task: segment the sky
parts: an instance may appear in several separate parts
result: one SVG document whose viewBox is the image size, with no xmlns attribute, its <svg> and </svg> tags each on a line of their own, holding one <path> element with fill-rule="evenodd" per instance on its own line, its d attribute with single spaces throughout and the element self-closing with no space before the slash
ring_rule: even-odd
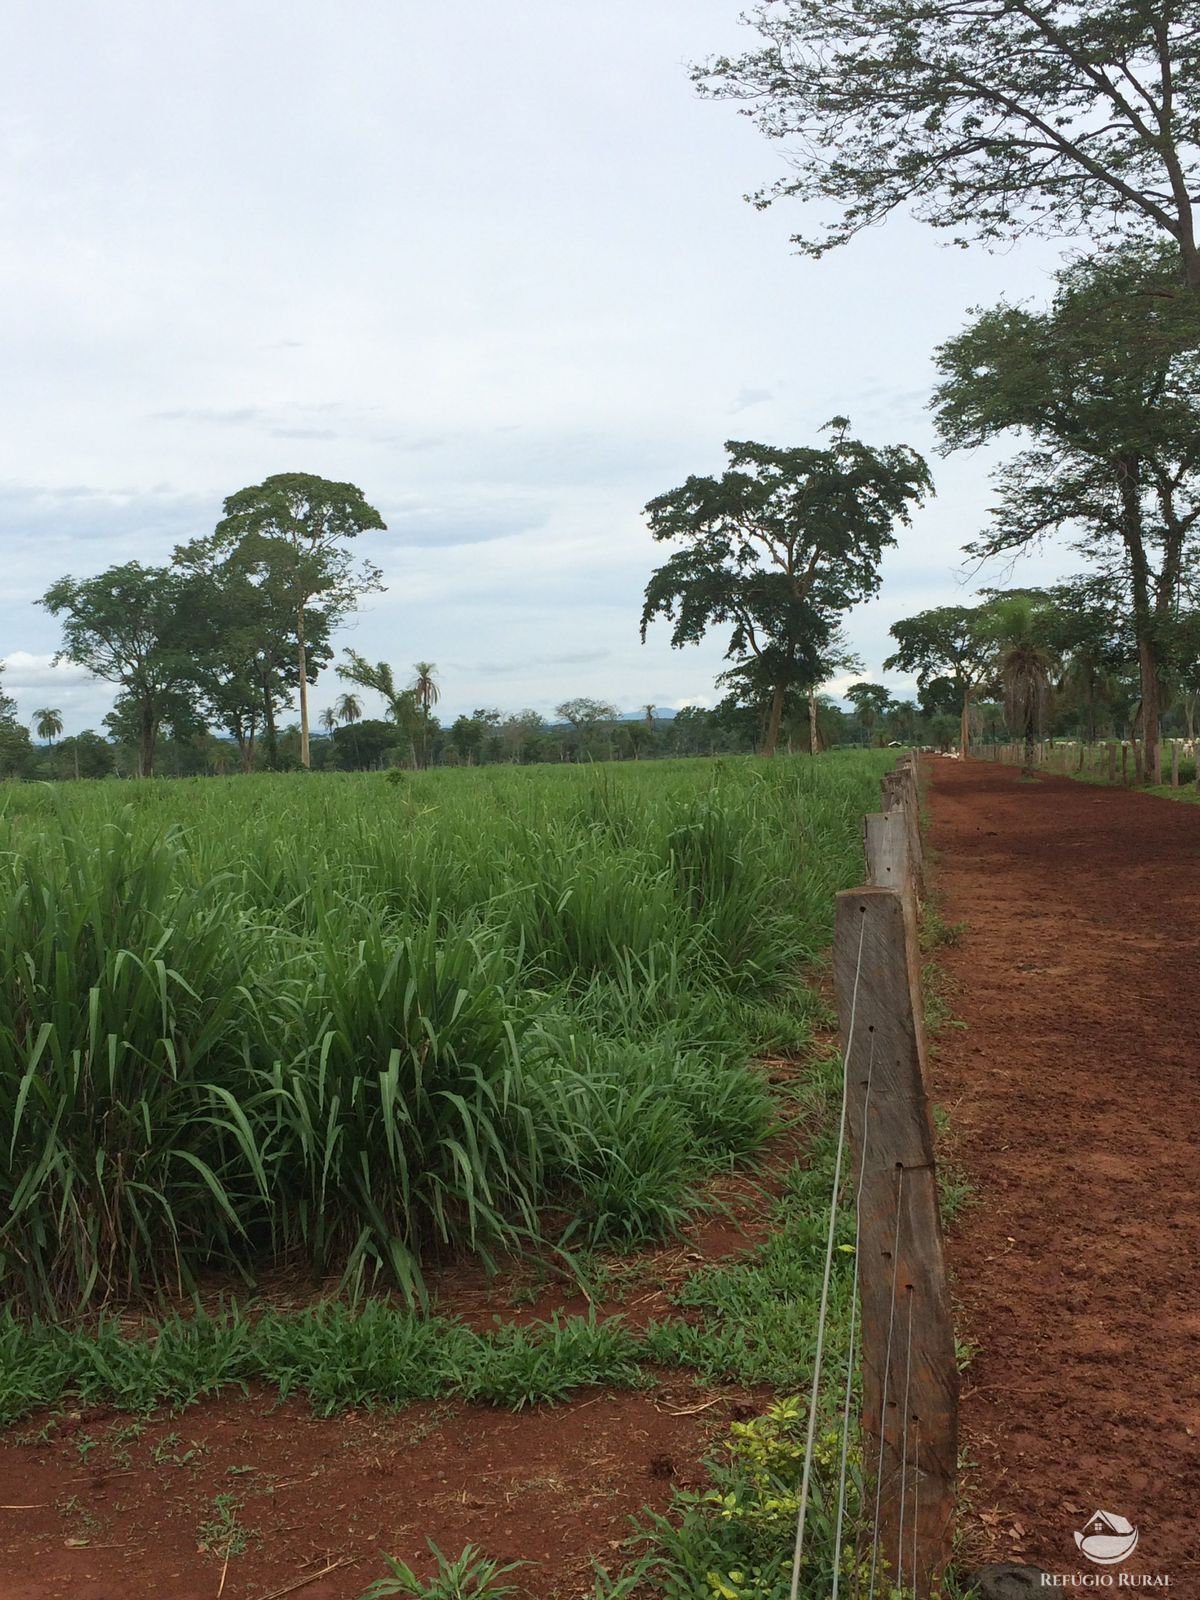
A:
<svg viewBox="0 0 1200 1600">
<path fill-rule="evenodd" d="M 1059 250 L 1031 242 L 999 255 L 954 249 L 902 215 L 817 263 L 797 255 L 788 238 L 806 223 L 795 202 L 757 212 L 742 196 L 784 173 L 783 155 L 729 105 L 697 97 L 687 63 L 752 43 L 734 0 L 617 0 L 584 9 L 553 0 L 467 0 L 437 8 L 407 0 L 208 0 L 202 7 L 169 0 L 20 0 L 5 14 L 9 76 L 0 116 L 0 507 L 2 683 L 27 721 L 39 706 L 60 707 L 68 733 L 100 724 L 113 692 L 71 664 L 53 665 L 58 625 L 35 601 L 63 573 L 83 578 L 121 560 L 164 561 L 178 541 L 212 531 L 225 496 L 276 471 L 304 471 L 359 484 L 388 525 L 359 541 L 386 579 L 336 640 L 405 674 L 417 659 L 437 662 L 444 719 L 480 706 L 549 711 L 566 698 L 587 694 L 624 708 L 712 703 L 723 639 L 674 652 L 665 623 L 638 642 L 642 589 L 664 552 L 647 535 L 640 508 L 690 474 L 722 471 L 727 438 L 806 444 L 838 413 L 870 444 L 909 443 L 930 456 L 938 492 L 885 558 L 881 596 L 850 614 L 846 628 L 869 677 L 905 692 L 911 684 L 881 670 L 891 622 L 931 605 L 962 602 L 1002 573 L 967 569 L 960 547 L 987 524 L 991 453 L 939 458 L 927 408 L 934 347 L 960 329 L 973 305 L 1048 295 Z M 1018 569 L 1029 582 L 1075 570 L 1071 555 L 1052 549 Z M 329 669 L 311 696 L 314 717 L 345 688 Z"/>
</svg>

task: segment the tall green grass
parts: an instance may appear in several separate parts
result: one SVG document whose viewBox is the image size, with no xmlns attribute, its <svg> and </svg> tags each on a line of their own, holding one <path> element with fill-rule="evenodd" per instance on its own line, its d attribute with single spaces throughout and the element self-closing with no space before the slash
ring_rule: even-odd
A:
<svg viewBox="0 0 1200 1600">
<path fill-rule="evenodd" d="M 422 1261 L 465 1248 L 488 1260 L 525 1246 L 635 1242 L 674 1225 L 699 1177 L 753 1151 L 771 1126 L 770 1098 L 747 1060 L 795 1024 L 803 967 L 827 943 L 835 891 L 860 876 L 859 828 L 889 753 L 861 752 L 823 758 L 428 773 L 396 784 L 368 775 L 4 787 L 0 813 L 0 1292 L 31 1311 L 58 1315 L 191 1284 L 207 1269 L 253 1274 L 283 1260 L 362 1282 L 380 1274 L 420 1298 Z"/>
</svg>

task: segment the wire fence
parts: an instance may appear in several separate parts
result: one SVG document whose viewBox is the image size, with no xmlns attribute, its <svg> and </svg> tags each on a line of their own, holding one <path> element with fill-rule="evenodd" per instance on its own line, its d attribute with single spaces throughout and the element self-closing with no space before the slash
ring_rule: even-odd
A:
<svg viewBox="0 0 1200 1600">
<path fill-rule="evenodd" d="M 883 783 L 883 812 L 865 820 L 868 884 L 839 896 L 834 948 L 834 972 L 842 1039 L 842 1093 L 792 1569 L 791 1600 L 818 1594 L 841 1600 L 852 1441 L 858 1431 L 863 1443 L 863 1506 L 871 1510 L 853 1534 L 852 1600 L 874 1600 L 883 1591 L 929 1600 L 948 1561 L 956 1478 L 958 1380 L 946 1282 L 931 1121 L 925 1087 L 925 1043 L 917 923 L 924 882 L 916 764 L 910 756 Z M 837 1502 L 831 1571 L 802 1591 L 821 1396 L 832 1390 L 840 1395 Z M 853 1206 L 857 1293 L 852 1298 L 844 1373 L 824 1371 L 832 1272 L 839 1221 L 847 1201 Z M 861 1409 L 854 1403 L 861 1378 Z"/>
</svg>

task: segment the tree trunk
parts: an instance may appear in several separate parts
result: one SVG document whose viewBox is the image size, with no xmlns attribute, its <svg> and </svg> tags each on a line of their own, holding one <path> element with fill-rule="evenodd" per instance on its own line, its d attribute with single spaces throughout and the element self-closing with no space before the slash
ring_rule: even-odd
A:
<svg viewBox="0 0 1200 1600">
<path fill-rule="evenodd" d="M 1180 239 L 1180 245 L 1185 277 L 1189 288 L 1196 292 L 1200 292 L 1200 253 L 1190 228 L 1186 228 Z"/>
<path fill-rule="evenodd" d="M 1032 777 L 1035 773 L 1036 732 L 1032 707 L 1026 714 L 1024 736 L 1024 761 L 1023 776 Z"/>
<path fill-rule="evenodd" d="M 76 742 L 73 752 L 74 758 L 74 774 L 77 781 L 80 777 L 78 749 L 78 743 Z"/>
<path fill-rule="evenodd" d="M 763 753 L 764 757 L 775 757 L 784 703 L 786 685 L 777 683 L 774 688 L 764 746 Z"/>
<path fill-rule="evenodd" d="M 814 688 L 810 688 L 808 695 L 810 753 L 813 757 L 820 752 L 820 739 L 816 693 Z"/>
<path fill-rule="evenodd" d="M 1143 769 L 1148 782 L 1161 782 L 1161 755 L 1159 726 L 1158 665 L 1150 591 L 1151 574 L 1143 536 L 1140 457 L 1132 456 L 1116 462 L 1122 499 L 1122 532 L 1129 556 L 1134 619 L 1138 651 L 1144 751 Z"/>
<path fill-rule="evenodd" d="M 970 747 L 970 718 L 971 688 L 968 684 L 964 690 L 960 724 L 960 750 L 961 756 L 964 760 L 968 758 Z"/>
<path fill-rule="evenodd" d="M 141 745 L 139 761 L 139 775 L 145 779 L 153 776 L 157 727 L 152 711 L 148 706 L 143 706 L 141 718 Z"/>
<path fill-rule="evenodd" d="M 306 645 L 304 631 L 304 609 L 302 605 L 297 614 L 297 653 L 299 676 L 300 746 L 300 763 L 305 770 L 310 768 Z"/>
<path fill-rule="evenodd" d="M 1157 653 L 1152 638 L 1144 636 L 1138 642 L 1139 665 L 1142 702 L 1142 725 L 1144 749 L 1144 780 L 1152 784 L 1161 784 L 1161 744 L 1159 720 L 1159 698 L 1157 664 Z"/>
<path fill-rule="evenodd" d="M 273 697 L 270 681 L 270 667 L 264 669 L 263 680 L 265 740 L 267 752 L 267 762 L 269 770 L 276 771 L 278 766 L 278 746 Z"/>
</svg>

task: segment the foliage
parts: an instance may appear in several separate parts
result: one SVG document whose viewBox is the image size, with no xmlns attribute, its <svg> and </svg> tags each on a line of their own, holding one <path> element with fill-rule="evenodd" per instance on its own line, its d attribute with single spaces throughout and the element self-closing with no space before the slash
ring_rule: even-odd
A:
<svg viewBox="0 0 1200 1600">
<path fill-rule="evenodd" d="M 815 688 L 827 671 L 826 657 L 838 614 L 877 591 L 882 549 L 895 544 L 894 526 L 909 523 L 911 509 L 933 489 L 926 463 L 905 445 L 874 449 L 849 436 L 849 422 L 839 417 L 828 425 L 831 441 L 825 448 L 779 448 L 742 440 L 726 443 L 730 466 L 720 478 L 691 476 L 682 486 L 652 500 L 645 509 L 653 539 L 682 544 L 652 576 L 646 588 L 641 623 L 643 641 L 650 623 L 661 616 L 672 623 L 672 646 L 698 643 L 714 625 L 730 628 L 726 658 L 771 687 L 773 696 L 763 753 L 774 754 L 788 688 Z"/>
<path fill-rule="evenodd" d="M 1046 608 L 1024 596 L 1016 596 L 997 602 L 993 613 L 992 632 L 998 651 L 997 668 L 1004 690 L 1007 723 L 1025 743 L 1025 772 L 1031 773 L 1033 765 L 1033 748 L 1042 731 L 1050 698 L 1054 658 L 1047 644 L 1049 629 Z"/>
<path fill-rule="evenodd" d="M 937 354 L 942 380 L 935 394 L 939 427 L 950 448 L 969 447 L 1015 430 L 1033 443 L 996 473 L 1002 491 L 990 531 L 967 549 L 985 557 L 1024 549 L 1062 528 L 1073 532 L 1076 547 L 1100 564 L 1113 592 L 1126 593 L 1139 656 L 1141 709 L 1149 771 L 1157 773 L 1163 636 L 1194 554 L 1200 511 L 1200 301 L 1173 282 L 1161 253 L 1139 251 L 1078 264 L 1061 273 L 1054 303 L 1045 313 L 1005 304 L 983 314 Z"/>
<path fill-rule="evenodd" d="M 69 659 L 119 687 L 121 692 L 116 709 L 136 738 L 142 776 L 152 775 L 157 735 L 163 722 L 187 729 L 195 725 L 195 689 L 187 645 L 184 591 L 180 577 L 169 569 L 148 567 L 136 561 L 110 568 L 92 579 L 78 580 L 66 576 L 51 586 L 40 603 L 62 621 L 63 636 L 58 658 Z"/>
<path fill-rule="evenodd" d="M 489 1258 L 540 1243 L 571 1250 L 606 1239 L 630 1244 L 676 1225 L 698 1177 L 756 1149 L 770 1123 L 765 1085 L 746 1065 L 828 932 L 833 893 L 861 871 L 857 823 L 887 758 L 863 754 L 765 772 L 746 764 L 412 774 L 394 793 L 374 778 L 330 775 L 302 788 L 279 776 L 213 783 L 15 789 L 5 798 L 0 839 L 0 1147 L 0 1280 L 10 1298 L 60 1311 L 184 1285 L 212 1266 L 246 1274 L 286 1257 L 361 1284 L 380 1276 L 419 1298 L 422 1258 L 453 1247 Z"/>
<path fill-rule="evenodd" d="M 961 753 L 966 757 L 969 749 L 969 715 L 972 696 L 994 675 L 994 645 L 988 633 L 986 609 L 952 606 L 929 609 L 892 625 L 890 631 L 899 648 L 884 662 L 884 670 L 915 673 L 920 690 L 942 678 L 952 685 L 962 712 L 960 729 Z"/>
<path fill-rule="evenodd" d="M 500 1581 L 526 1564 L 519 1562 L 502 1565 L 482 1554 L 475 1546 L 468 1544 L 457 1559 L 450 1561 L 431 1539 L 428 1544 L 435 1560 L 435 1570 L 429 1581 L 421 1580 L 409 1565 L 390 1556 L 384 1558 L 391 1570 L 391 1576 L 377 1581 L 365 1591 L 359 1600 L 382 1600 L 394 1596 L 409 1596 L 416 1600 L 497 1600 L 516 1591 L 516 1586 Z"/>
<path fill-rule="evenodd" d="M 284 473 L 271 476 L 228 497 L 213 539 L 217 546 L 238 551 L 239 558 L 259 581 L 281 594 L 296 652 L 300 713 L 300 763 L 306 767 L 310 764 L 307 700 L 309 611 L 315 604 L 327 629 L 352 609 L 359 595 L 382 587 L 380 571 L 369 561 L 354 567 L 346 542 L 367 530 L 385 530 L 383 519 L 357 486 L 304 473 Z"/>
<path fill-rule="evenodd" d="M 843 242 L 903 206 L 960 242 L 1093 232 L 1105 239 L 1137 230 L 1171 240 L 1190 285 L 1200 287 L 1193 205 L 1200 174 L 1196 130 L 1200 109 L 1200 27 L 1193 7 L 1176 0 L 1151 8 L 1126 0 L 1099 7 L 1075 0 L 775 0 L 758 5 L 747 20 L 762 42 L 738 58 L 720 57 L 694 69 L 694 78 L 708 94 L 736 101 L 770 139 L 783 141 L 794 173 L 757 198 L 761 206 L 780 196 L 833 202 L 834 214 L 824 234 L 795 241 L 813 255 Z"/>
</svg>

